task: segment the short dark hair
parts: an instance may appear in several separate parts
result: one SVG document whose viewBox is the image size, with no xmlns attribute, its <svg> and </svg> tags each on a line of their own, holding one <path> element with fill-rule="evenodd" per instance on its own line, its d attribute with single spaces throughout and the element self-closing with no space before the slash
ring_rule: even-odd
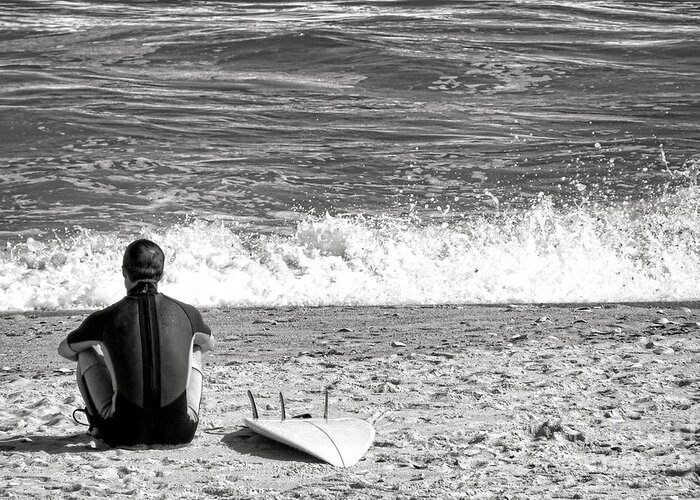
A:
<svg viewBox="0 0 700 500">
<path fill-rule="evenodd" d="M 126 248 L 123 260 L 123 269 L 130 281 L 147 280 L 160 280 L 163 274 L 164 262 L 164 254 L 161 248 L 155 243 L 146 239 L 140 239 L 133 242 Z"/>
</svg>

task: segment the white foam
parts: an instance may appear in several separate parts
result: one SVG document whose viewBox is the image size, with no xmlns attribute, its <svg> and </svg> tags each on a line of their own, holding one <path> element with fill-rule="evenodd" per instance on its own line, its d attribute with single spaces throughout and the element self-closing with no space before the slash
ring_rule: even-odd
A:
<svg viewBox="0 0 700 500">
<path fill-rule="evenodd" d="M 143 234 L 159 243 L 166 253 L 166 275 L 161 285 L 162 292 L 198 306 L 384 305 L 468 303 L 648 301 L 697 299 L 700 288 L 700 226 L 698 189 L 692 187 L 651 204 L 597 208 L 555 209 L 547 198 L 539 201 L 532 209 L 493 216 L 472 216 L 457 224 L 416 224 L 415 218 L 309 217 L 299 222 L 292 236 L 249 234 L 225 223 L 197 221 Z M 101 307 L 119 299 L 124 293 L 120 270 L 122 251 L 129 241 L 120 235 L 83 231 L 71 238 L 28 239 L 19 245 L 8 244 L 0 260 L 0 310 L 68 309 Z"/>
</svg>

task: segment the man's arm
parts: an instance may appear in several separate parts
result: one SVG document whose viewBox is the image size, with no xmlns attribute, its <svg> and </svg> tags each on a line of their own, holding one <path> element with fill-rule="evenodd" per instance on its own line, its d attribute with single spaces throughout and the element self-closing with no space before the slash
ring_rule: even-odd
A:
<svg viewBox="0 0 700 500">
<path fill-rule="evenodd" d="M 78 353 L 86 350 L 92 347 L 92 346 L 99 345 L 99 342 L 95 341 L 88 341 L 73 343 L 69 343 L 68 338 L 65 338 L 60 344 L 58 348 L 58 354 L 67 359 L 74 361 L 78 361 Z"/>
<path fill-rule="evenodd" d="M 99 339 L 93 336 L 100 333 L 98 322 L 94 312 L 75 330 L 69 334 L 60 344 L 58 348 L 58 354 L 67 359 L 74 361 L 78 361 L 78 353 L 86 350 L 96 345 L 99 345 Z"/>
<path fill-rule="evenodd" d="M 194 339 L 193 343 L 195 347 L 199 347 L 203 353 L 211 350 L 215 347 L 215 342 L 213 337 L 210 333 L 196 332 L 194 336 Z"/>
<path fill-rule="evenodd" d="M 193 341 L 193 347 L 199 348 L 203 353 L 211 350 L 215 347 L 215 342 L 210 328 L 204 321 L 200 312 L 195 308 L 191 306 L 184 306 L 183 308 L 188 316 L 194 332 Z"/>
<path fill-rule="evenodd" d="M 60 343 L 58 350 L 58 354 L 67 359 L 74 361 L 78 361 L 78 352 L 73 350 L 68 343 L 67 338 Z"/>
</svg>

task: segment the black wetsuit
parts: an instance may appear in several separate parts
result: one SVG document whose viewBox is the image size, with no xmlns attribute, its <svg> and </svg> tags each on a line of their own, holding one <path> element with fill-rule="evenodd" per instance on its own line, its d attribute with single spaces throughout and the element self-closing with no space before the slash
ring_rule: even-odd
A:
<svg viewBox="0 0 700 500">
<path fill-rule="evenodd" d="M 211 331 L 195 308 L 158 293 L 154 283 L 140 282 L 120 302 L 92 314 L 74 331 L 67 338 L 68 344 L 100 343 L 116 389 L 112 415 L 106 418 L 91 414 L 91 423 L 98 428 L 104 441 L 111 445 L 155 444 L 175 444 L 191 442 L 198 424 L 197 415 L 188 410 L 186 393 L 190 359 L 195 333 L 211 336 Z"/>
</svg>

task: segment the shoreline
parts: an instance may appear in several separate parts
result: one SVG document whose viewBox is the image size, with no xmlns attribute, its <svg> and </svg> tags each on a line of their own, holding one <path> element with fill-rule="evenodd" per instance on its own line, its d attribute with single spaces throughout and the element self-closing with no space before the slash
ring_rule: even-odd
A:
<svg viewBox="0 0 700 500">
<path fill-rule="evenodd" d="M 684 307 L 700 309 L 700 299 L 675 299 L 673 300 L 630 301 L 600 301 L 578 302 L 518 302 L 464 303 L 390 304 L 365 305 L 359 304 L 323 305 L 273 305 L 265 306 L 259 305 L 249 306 L 222 305 L 202 307 L 197 307 L 202 313 L 207 312 L 224 310 L 229 311 L 262 311 L 284 309 L 342 309 L 346 308 L 387 309 L 428 308 L 474 308 L 517 307 L 563 308 L 625 306 L 634 307 Z M 88 314 L 107 306 L 98 306 L 94 308 L 66 309 L 7 310 L 0 310 L 0 318 L 14 315 L 33 316 L 70 316 L 80 314 Z"/>
<path fill-rule="evenodd" d="M 677 303 L 542 305 L 356 306 L 201 309 L 218 342 L 215 352 L 205 355 L 205 383 L 201 425 L 190 446 L 111 449 L 87 436 L 69 417 L 73 409 L 83 406 L 74 381 L 74 364 L 55 354 L 59 341 L 91 312 L 0 315 L 0 459 L 3 465 L 1 493 L 13 499 L 46 495 L 183 498 L 253 497 L 260 494 L 275 498 L 448 498 L 522 498 L 531 497 L 596 498 L 673 496 L 687 499 L 700 496 L 700 427 L 697 422 L 700 406 L 700 328 L 694 302 Z M 352 468 L 338 469 L 251 433 L 241 422 L 250 412 L 245 390 L 254 391 L 262 417 L 278 416 L 278 392 L 284 392 L 290 414 L 321 412 L 325 387 L 330 387 L 331 415 L 354 416 L 373 422 L 377 435 L 365 458 Z"/>
</svg>

